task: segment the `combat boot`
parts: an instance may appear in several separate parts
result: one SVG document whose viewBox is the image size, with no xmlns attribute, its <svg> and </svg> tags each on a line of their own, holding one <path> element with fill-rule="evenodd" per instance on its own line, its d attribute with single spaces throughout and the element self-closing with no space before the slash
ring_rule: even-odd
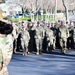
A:
<svg viewBox="0 0 75 75">
<path fill-rule="evenodd" d="M 13 52 L 14 53 L 16 53 L 16 47 Z"/>
<path fill-rule="evenodd" d="M 31 54 L 28 50 L 27 54 Z"/>
<path fill-rule="evenodd" d="M 49 53 L 52 53 L 52 49 L 49 47 L 45 50 Z"/>
<path fill-rule="evenodd" d="M 68 50 L 66 48 L 62 48 L 61 51 L 62 54 L 66 54 L 66 50 Z"/>
<path fill-rule="evenodd" d="M 53 45 L 53 50 L 55 50 L 55 47 Z"/>
<path fill-rule="evenodd" d="M 52 44 L 49 48 L 49 53 L 52 53 L 53 48 Z"/>
<path fill-rule="evenodd" d="M 42 51 L 40 49 L 39 53 L 42 54 Z"/>
<path fill-rule="evenodd" d="M 66 53 L 67 49 L 68 48 L 64 48 L 64 53 Z"/>
<path fill-rule="evenodd" d="M 24 52 L 22 55 L 24 56 Z"/>
<path fill-rule="evenodd" d="M 46 49 L 47 53 L 48 51 L 48 46 Z"/>
<path fill-rule="evenodd" d="M 23 53 L 26 55 L 24 56 L 27 56 L 27 52 Z"/>
<path fill-rule="evenodd" d="M 26 52 L 21 55 L 25 56 L 27 55 L 27 52 Z"/>
<path fill-rule="evenodd" d="M 40 55 L 39 49 L 36 54 L 36 55 Z"/>
</svg>

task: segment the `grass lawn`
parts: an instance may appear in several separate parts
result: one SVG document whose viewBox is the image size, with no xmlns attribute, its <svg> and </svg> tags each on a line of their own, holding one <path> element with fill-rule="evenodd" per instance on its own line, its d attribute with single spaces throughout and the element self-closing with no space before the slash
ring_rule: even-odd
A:
<svg viewBox="0 0 75 75">
<path fill-rule="evenodd" d="M 9 20 L 13 20 L 11 21 L 17 22 L 22 20 L 26 20 L 26 21 L 30 19 L 29 15 L 28 17 L 20 18 L 11 18 L 11 17 L 7 19 Z M 51 18 L 46 18 L 47 21 L 50 22 L 54 21 L 54 18 L 50 17 Z M 41 20 L 41 16 L 38 16 L 38 19 Z M 36 17 L 34 17 L 34 20 L 36 20 Z"/>
<path fill-rule="evenodd" d="M 30 19 L 30 17 L 25 17 L 23 18 L 8 18 L 8 20 L 13 20 L 11 21 L 17 22 L 22 20 L 26 20 L 26 21 Z"/>
</svg>

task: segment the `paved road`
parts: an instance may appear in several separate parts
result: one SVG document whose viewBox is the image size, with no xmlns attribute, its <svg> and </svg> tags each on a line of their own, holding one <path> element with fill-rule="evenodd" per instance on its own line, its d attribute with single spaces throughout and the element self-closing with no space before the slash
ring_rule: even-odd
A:
<svg viewBox="0 0 75 75">
<path fill-rule="evenodd" d="M 21 53 L 14 54 L 10 63 L 8 67 L 9 73 L 9 75 L 75 75 L 75 51 L 73 50 L 68 50 L 66 54 L 67 55 L 61 55 L 60 51 L 58 50 L 56 50 L 51 54 L 44 53 L 43 55 L 38 55 L 40 56 L 35 55 L 34 53 L 27 56 L 22 56 Z"/>
</svg>

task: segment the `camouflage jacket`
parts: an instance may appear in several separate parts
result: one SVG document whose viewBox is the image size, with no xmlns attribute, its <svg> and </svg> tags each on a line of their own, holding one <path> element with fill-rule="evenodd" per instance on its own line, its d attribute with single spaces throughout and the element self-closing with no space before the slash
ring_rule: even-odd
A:
<svg viewBox="0 0 75 75">
<path fill-rule="evenodd" d="M 1 70 L 0 71 L 0 75 L 8 75 L 7 66 L 9 63 L 12 56 L 13 48 L 13 43 L 11 34 L 6 36 L 5 35 L 1 36 L 0 37 L 0 64 L 2 61 L 2 66 L 3 66 Z"/>
<path fill-rule="evenodd" d="M 59 29 L 59 37 L 62 38 L 68 38 L 69 36 L 69 31 L 67 27 L 65 26 L 60 26 Z"/>
</svg>

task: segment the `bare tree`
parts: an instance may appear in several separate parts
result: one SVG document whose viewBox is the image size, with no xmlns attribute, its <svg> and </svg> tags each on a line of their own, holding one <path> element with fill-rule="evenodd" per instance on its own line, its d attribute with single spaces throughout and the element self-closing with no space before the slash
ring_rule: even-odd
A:
<svg viewBox="0 0 75 75">
<path fill-rule="evenodd" d="M 43 8 L 46 13 L 45 18 L 48 20 L 50 13 L 54 13 L 55 7 L 55 0 L 43 0 Z"/>
<path fill-rule="evenodd" d="M 66 15 L 66 19 L 68 22 L 68 5 L 66 0 L 62 0 L 63 6 L 65 7 Z"/>
<path fill-rule="evenodd" d="M 10 1 L 12 2 L 6 3 L 10 5 L 9 8 L 10 8 L 13 3 L 13 8 L 18 7 L 16 6 L 20 6 L 22 11 L 23 17 L 24 17 L 25 12 L 27 8 L 27 6 L 28 2 L 27 4 L 28 0 L 18 0 L 20 1 L 16 0 L 14 1 Z"/>
<path fill-rule="evenodd" d="M 68 21 L 69 13 L 68 13 L 68 10 L 72 10 L 70 9 L 70 5 L 73 5 L 75 3 L 75 0 L 62 0 L 63 5 L 65 7 L 65 12 L 66 12 L 66 20 Z M 73 9 L 72 9 L 73 10 Z"/>
<path fill-rule="evenodd" d="M 28 0 L 28 4 L 27 8 L 29 11 L 31 17 L 31 21 L 34 21 L 34 14 L 36 10 L 35 4 L 35 0 L 30 1 L 32 0 Z"/>
<path fill-rule="evenodd" d="M 15 4 L 19 5 L 22 9 L 23 18 L 27 7 L 27 0 L 21 0 L 17 3 Z"/>
<path fill-rule="evenodd" d="M 11 3 L 9 3 L 11 7 L 11 4 L 15 4 L 15 6 L 13 8 L 15 8 L 16 6 L 20 6 L 22 8 L 22 13 L 24 16 L 25 13 L 27 8 L 30 14 L 38 13 L 39 10 L 41 12 L 42 11 L 41 15 L 43 15 L 43 11 L 45 11 L 47 15 L 46 16 L 49 16 L 48 13 L 54 13 L 55 14 L 57 13 L 58 7 L 61 7 L 62 9 L 59 9 L 64 11 L 64 9 L 63 8 L 65 8 L 65 12 L 66 12 L 66 20 L 68 20 L 68 16 L 69 16 L 68 10 L 70 10 L 70 6 L 74 5 L 75 0 L 61 0 L 61 3 L 63 3 L 61 4 L 62 5 L 62 7 L 58 5 L 57 5 L 58 3 L 57 2 L 60 1 L 60 0 L 14 0 L 14 1 L 12 1 Z M 38 19 L 38 14 L 37 15 L 36 17 Z M 43 16 L 42 16 L 42 19 L 43 19 Z M 60 3 L 60 2 L 59 2 Z M 63 5 L 62 4 L 63 4 Z M 64 6 L 64 7 L 63 7 Z"/>
</svg>

